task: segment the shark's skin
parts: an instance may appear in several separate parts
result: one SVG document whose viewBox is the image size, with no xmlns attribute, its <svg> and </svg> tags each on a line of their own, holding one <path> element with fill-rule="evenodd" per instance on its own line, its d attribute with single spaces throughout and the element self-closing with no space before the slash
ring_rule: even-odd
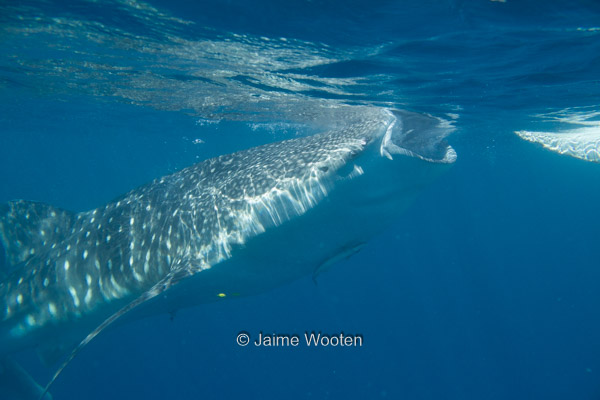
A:
<svg viewBox="0 0 600 400">
<path fill-rule="evenodd" d="M 559 132 L 544 132 L 522 131 L 517 131 L 516 134 L 523 139 L 531 142 L 540 144 L 545 148 L 556 153 L 566 155 L 586 161 L 600 163 L 600 123 L 595 125 Z"/>
<path fill-rule="evenodd" d="M 457 156 L 445 140 L 451 129 L 436 118 L 398 111 L 378 110 L 358 117 L 344 128 L 312 136 L 274 143 L 207 160 L 136 189 L 113 202 L 91 211 L 74 214 L 38 203 L 15 201 L 0 206 L 0 234 L 11 269 L 0 281 L 0 358 L 27 347 L 69 349 L 108 317 L 149 290 L 174 271 L 183 271 L 186 278 L 168 290 L 168 296 L 153 298 L 139 313 L 172 311 L 179 307 L 217 300 L 227 295 L 246 295 L 262 291 L 315 272 L 352 253 L 371 237 L 391 223 L 406 207 L 422 187 L 454 161 Z"/>
</svg>

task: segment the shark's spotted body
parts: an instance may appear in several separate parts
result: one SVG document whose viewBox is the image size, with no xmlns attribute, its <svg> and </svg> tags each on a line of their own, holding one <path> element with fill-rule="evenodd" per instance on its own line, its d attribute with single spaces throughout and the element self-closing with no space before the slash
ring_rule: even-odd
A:
<svg viewBox="0 0 600 400">
<path fill-rule="evenodd" d="M 405 208 L 421 186 L 431 180 L 441 166 L 455 161 L 455 154 L 443 138 L 452 130 L 434 118 L 405 112 L 378 110 L 361 116 L 344 128 L 308 137 L 270 144 L 207 160 L 136 189 L 117 200 L 92 211 L 75 214 L 38 203 L 16 201 L 0 206 L 0 233 L 11 268 L 0 282 L 0 356 L 31 346 L 49 347 L 72 346 L 108 317 L 149 290 L 163 291 L 169 284 L 156 290 L 156 285 L 169 276 L 186 277 L 171 290 L 168 299 L 153 299 L 152 311 L 170 311 L 183 305 L 210 301 L 231 293 L 250 294 L 320 270 L 352 253 Z"/>
</svg>

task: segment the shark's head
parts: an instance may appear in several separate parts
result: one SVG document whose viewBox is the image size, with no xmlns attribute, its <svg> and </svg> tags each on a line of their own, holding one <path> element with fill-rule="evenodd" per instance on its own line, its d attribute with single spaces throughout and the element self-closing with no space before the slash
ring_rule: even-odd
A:
<svg viewBox="0 0 600 400">
<path fill-rule="evenodd" d="M 371 151 L 365 151 L 361 159 L 356 159 L 348 166 L 359 167 L 360 176 L 343 195 L 347 199 L 352 199 L 358 209 L 373 216 L 382 215 L 381 220 L 390 219 L 404 211 L 424 188 L 446 171 L 457 159 L 456 153 L 446 140 L 454 129 L 451 122 L 428 115 L 396 110 L 384 110 L 388 115 L 386 123 L 375 140 Z"/>
</svg>

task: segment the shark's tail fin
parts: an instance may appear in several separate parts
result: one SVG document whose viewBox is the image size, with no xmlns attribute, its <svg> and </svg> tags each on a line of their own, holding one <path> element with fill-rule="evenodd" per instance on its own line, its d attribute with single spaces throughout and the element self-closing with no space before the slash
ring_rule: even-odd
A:
<svg viewBox="0 0 600 400">
<path fill-rule="evenodd" d="M 11 266 L 15 266 L 26 261 L 35 254 L 43 253 L 55 243 L 62 241 L 70 232 L 75 219 L 74 214 L 42 203 L 19 200 L 0 204 L 0 241 L 4 248 L 6 263 Z"/>
<path fill-rule="evenodd" d="M 44 392 L 44 388 L 37 384 L 23 368 L 10 358 L 0 359 L 0 398 L 4 400 L 52 400 L 52 396 L 48 393 L 41 397 Z"/>
</svg>

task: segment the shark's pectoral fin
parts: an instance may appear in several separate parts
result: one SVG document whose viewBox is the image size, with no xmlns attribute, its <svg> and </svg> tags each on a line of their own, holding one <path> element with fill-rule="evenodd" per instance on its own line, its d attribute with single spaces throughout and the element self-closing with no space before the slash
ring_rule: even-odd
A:
<svg viewBox="0 0 600 400">
<path fill-rule="evenodd" d="M 49 368 L 56 365 L 60 360 L 64 358 L 77 343 L 77 342 L 70 341 L 69 343 L 56 343 L 46 344 L 37 348 L 37 353 L 39 358 L 44 365 Z"/>
<path fill-rule="evenodd" d="M 321 263 L 313 272 L 312 279 L 315 285 L 317 284 L 317 279 L 320 274 L 330 269 L 332 266 L 341 261 L 349 258 L 353 255 L 359 252 L 367 243 L 361 242 L 361 243 L 350 245 L 345 246 L 333 255 Z"/>
<path fill-rule="evenodd" d="M 34 381 L 33 379 L 23 368 L 10 358 L 5 358 L 0 361 L 0 398 L 4 400 L 52 400 L 52 396 L 48 393 L 45 393 L 43 388 Z"/>
<path fill-rule="evenodd" d="M 42 253 L 56 243 L 60 243 L 71 231 L 76 214 L 41 203 L 19 200 L 0 204 L 0 240 L 5 249 L 6 259 L 9 265 L 15 266 L 26 261 L 36 254 Z"/>
<path fill-rule="evenodd" d="M 167 290 L 185 278 L 194 274 L 196 270 L 186 268 L 177 266 L 173 266 L 170 273 L 168 274 L 151 288 L 109 317 L 101 324 L 84 338 L 72 351 L 55 373 L 45 388 L 42 395 L 47 394 L 48 390 L 68 364 L 76 357 L 83 348 L 105 329 L 121 317 L 143 303 L 154 298 Z M 41 396 L 39 400 L 45 400 Z M 181 263 L 182 266 L 187 264 Z"/>
</svg>

